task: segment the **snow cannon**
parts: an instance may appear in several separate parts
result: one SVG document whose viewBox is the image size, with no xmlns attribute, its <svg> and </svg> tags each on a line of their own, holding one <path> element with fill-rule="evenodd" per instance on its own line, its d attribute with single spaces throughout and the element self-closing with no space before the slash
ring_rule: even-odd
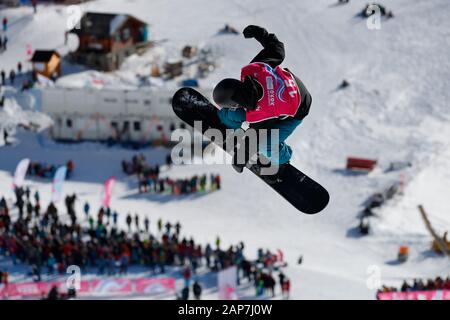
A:
<svg viewBox="0 0 450 320">
<path fill-rule="evenodd" d="M 409 256 L 409 247 L 407 246 L 402 246 L 399 248 L 398 257 L 398 261 L 402 263 L 406 262 Z"/>
</svg>

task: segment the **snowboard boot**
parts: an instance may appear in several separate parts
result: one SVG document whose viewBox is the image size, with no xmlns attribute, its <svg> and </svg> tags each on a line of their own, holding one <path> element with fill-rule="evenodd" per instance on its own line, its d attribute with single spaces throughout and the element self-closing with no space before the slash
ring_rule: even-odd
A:
<svg viewBox="0 0 450 320">
<path fill-rule="evenodd" d="M 267 182 L 267 183 L 272 185 L 277 183 L 282 182 L 282 181 L 281 177 L 286 168 L 289 166 L 289 162 L 288 162 L 284 164 L 280 164 L 278 169 L 277 173 L 276 173 L 272 175 L 265 175 L 261 177 Z"/>
<path fill-rule="evenodd" d="M 244 169 L 247 166 L 245 165 L 241 165 L 233 163 L 232 165 L 233 169 L 235 169 L 236 172 L 241 173 L 242 173 Z"/>
</svg>

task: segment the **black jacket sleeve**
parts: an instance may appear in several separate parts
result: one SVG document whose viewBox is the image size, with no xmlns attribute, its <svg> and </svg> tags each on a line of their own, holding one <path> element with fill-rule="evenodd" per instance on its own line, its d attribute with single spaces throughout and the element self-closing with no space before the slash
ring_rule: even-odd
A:
<svg viewBox="0 0 450 320">
<path fill-rule="evenodd" d="M 257 62 L 262 62 L 267 64 L 274 68 L 279 65 L 283 62 L 285 57 L 285 53 L 284 44 L 280 41 L 278 39 L 275 34 L 269 33 L 265 30 L 259 35 L 254 38 L 262 44 L 263 48 L 253 59 L 250 63 Z"/>
</svg>

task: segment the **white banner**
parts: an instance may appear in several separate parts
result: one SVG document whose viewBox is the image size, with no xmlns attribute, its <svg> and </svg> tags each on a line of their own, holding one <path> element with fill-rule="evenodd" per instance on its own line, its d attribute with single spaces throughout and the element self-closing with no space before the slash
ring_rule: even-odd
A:
<svg viewBox="0 0 450 320">
<path fill-rule="evenodd" d="M 219 291 L 218 292 L 220 300 L 238 300 L 237 291 L 237 281 L 238 271 L 236 266 L 233 266 L 219 272 L 218 275 L 218 287 Z"/>
<path fill-rule="evenodd" d="M 53 180 L 52 193 L 52 200 L 54 203 L 58 203 L 61 199 L 63 194 L 63 187 L 66 176 L 67 171 L 67 167 L 66 166 L 62 166 L 57 169 Z"/>
<path fill-rule="evenodd" d="M 21 187 L 23 185 L 30 161 L 29 159 L 22 159 L 18 164 L 15 171 L 14 179 L 13 184 L 13 188 Z"/>
</svg>

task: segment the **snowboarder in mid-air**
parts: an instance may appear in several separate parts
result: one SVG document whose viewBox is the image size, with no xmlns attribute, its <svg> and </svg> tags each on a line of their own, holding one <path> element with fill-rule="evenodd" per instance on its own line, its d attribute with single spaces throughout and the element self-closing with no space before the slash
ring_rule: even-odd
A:
<svg viewBox="0 0 450 320">
<path fill-rule="evenodd" d="M 183 121 L 206 137 L 233 157 L 233 166 L 239 173 L 246 167 L 301 212 L 308 214 L 315 214 L 322 211 L 329 203 L 330 196 L 325 188 L 289 163 L 293 150 L 284 142 L 302 122 L 309 112 L 312 98 L 305 86 L 290 70 L 279 67 L 285 57 L 284 45 L 275 36 L 263 28 L 251 25 L 245 28 L 243 33 L 246 38 L 254 38 L 262 44 L 263 48 L 250 63 L 242 68 L 240 80 L 227 78 L 219 82 L 212 92 L 216 105 L 212 104 L 209 99 L 191 87 L 184 87 L 177 90 L 172 99 L 172 107 L 175 114 Z M 250 129 L 244 131 L 244 122 L 249 123 Z M 196 126 L 197 121 L 201 123 L 200 127 Z M 219 138 L 225 136 L 225 141 Z"/>
<path fill-rule="evenodd" d="M 276 141 L 270 142 L 270 133 L 267 141 L 258 145 L 259 152 L 270 160 L 272 164 L 279 165 L 278 173 L 272 177 L 276 182 L 285 165 L 289 163 L 292 155 L 292 149 L 284 142 L 302 122 L 304 118 L 308 115 L 312 99 L 310 94 L 303 83 L 290 70 L 279 67 L 285 57 L 284 44 L 273 34 L 260 26 L 250 25 L 244 29 L 243 34 L 245 38 L 255 38 L 264 47 L 250 63 L 242 68 L 240 80 L 227 78 L 219 82 L 213 92 L 214 101 L 223 108 L 217 113 L 222 123 L 229 128 L 239 129 L 245 120 L 251 128 L 272 130 L 278 128 L 279 152 L 272 152 L 272 144 L 276 146 Z M 235 162 L 233 166 L 238 172 L 242 172 L 246 164 L 240 164 Z"/>
</svg>

